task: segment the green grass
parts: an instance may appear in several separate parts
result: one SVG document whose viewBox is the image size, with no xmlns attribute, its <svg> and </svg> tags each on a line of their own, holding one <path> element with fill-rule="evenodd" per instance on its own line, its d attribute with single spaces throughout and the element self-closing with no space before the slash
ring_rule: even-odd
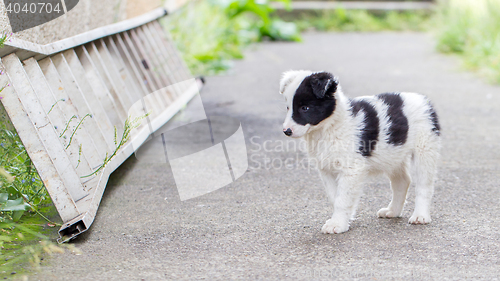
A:
<svg viewBox="0 0 500 281">
<path fill-rule="evenodd" d="M 411 30 L 412 31 L 421 31 L 429 28 L 429 13 L 421 12 L 397 12 L 393 11 L 387 12 L 372 13 L 364 10 L 346 10 L 342 8 L 338 8 L 334 10 L 314 11 L 293 14 L 285 18 L 293 17 L 295 22 L 301 31 L 311 30 L 324 31 L 359 31 L 363 32 L 368 31 L 382 31 L 386 30 L 401 31 Z"/>
<path fill-rule="evenodd" d="M 30 270 L 37 267 L 46 254 L 63 251 L 63 248 L 51 242 L 57 237 L 57 230 L 56 226 L 61 224 L 52 221 L 47 217 L 58 218 L 57 212 L 44 186 L 15 129 L 6 114 L 2 104 L 0 104 L 0 278 L 5 279 L 11 277 L 17 277 L 29 274 Z M 0 35 L 0 49 L 8 39 L 9 35 L 5 33 Z M 0 85 L 0 92 L 4 90 L 8 85 Z M 72 247 L 72 251 L 78 251 Z"/>
<path fill-rule="evenodd" d="M 28 273 L 30 269 L 37 266 L 45 253 L 51 253 L 62 249 L 51 242 L 57 237 L 57 224 L 51 221 L 46 217 L 57 218 L 57 212 L 20 139 L 6 115 L 3 107 L 0 103 L 0 258 L 0 278 L 9 277 L 14 271 L 17 275 Z"/>
<path fill-rule="evenodd" d="M 437 37 L 437 47 L 439 51 L 446 53 L 454 53 L 460 55 L 463 59 L 465 68 L 476 71 L 485 76 L 495 83 L 500 83 L 500 0 L 450 0 L 448 1 L 440 1 L 438 10 L 435 16 Z"/>
</svg>

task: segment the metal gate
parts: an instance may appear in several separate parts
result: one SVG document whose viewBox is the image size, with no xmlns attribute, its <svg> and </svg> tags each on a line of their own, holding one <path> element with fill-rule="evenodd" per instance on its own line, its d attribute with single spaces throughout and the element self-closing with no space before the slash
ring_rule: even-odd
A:
<svg viewBox="0 0 500 281">
<path fill-rule="evenodd" d="M 64 242 L 87 230 L 93 221 L 110 174 L 158 129 L 188 102 L 200 89 L 201 83 L 192 77 L 168 36 L 157 20 L 167 13 L 161 8 L 142 16 L 95 30 L 51 44 L 43 46 L 15 39 L 0 50 L 1 66 L 6 75 L 0 76 L 0 85 L 11 84 L 0 93 L 2 103 L 49 193 L 64 223 L 59 232 L 59 242 Z M 136 128 L 130 131 L 131 122 L 140 120 L 144 121 Z M 120 144 L 124 133 L 129 132 L 130 141 Z"/>
</svg>

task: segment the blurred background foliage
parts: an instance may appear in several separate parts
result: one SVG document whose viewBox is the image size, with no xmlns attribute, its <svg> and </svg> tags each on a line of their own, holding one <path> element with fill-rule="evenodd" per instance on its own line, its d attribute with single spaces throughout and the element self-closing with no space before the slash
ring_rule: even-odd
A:
<svg viewBox="0 0 500 281">
<path fill-rule="evenodd" d="M 181 10 L 164 19 L 163 25 L 168 29 L 192 72 L 197 75 L 202 74 L 206 75 L 215 74 L 225 71 L 231 67 L 231 60 L 243 58 L 242 49 L 249 44 L 263 40 L 277 40 L 300 41 L 300 34 L 294 23 L 285 22 L 272 15 L 273 10 L 266 1 L 244 0 L 205 0 L 203 1 L 193 1 Z M 290 0 L 283 0 L 288 5 Z"/>
<path fill-rule="evenodd" d="M 487 77 L 491 82 L 500 83 L 500 0 L 451 0 L 445 1 L 440 1 L 434 17 L 435 22 L 433 26 L 437 36 L 437 47 L 440 52 L 459 54 L 463 59 L 464 65 L 467 69 L 478 71 L 483 76 Z"/>
<path fill-rule="evenodd" d="M 226 71 L 231 67 L 233 59 L 241 59 L 243 48 L 249 44 L 265 40 L 301 41 L 300 32 L 308 30 L 327 31 L 341 31 L 426 30 L 429 25 L 430 12 L 397 12 L 393 11 L 373 13 L 362 10 L 346 10 L 340 7 L 334 10 L 297 12 L 289 10 L 291 4 L 290 0 L 282 0 L 287 10 L 275 11 L 267 0 L 199 0 L 190 2 L 186 7 L 164 19 L 163 24 L 168 29 L 182 54 L 188 66 L 195 75 L 212 75 Z"/>
</svg>

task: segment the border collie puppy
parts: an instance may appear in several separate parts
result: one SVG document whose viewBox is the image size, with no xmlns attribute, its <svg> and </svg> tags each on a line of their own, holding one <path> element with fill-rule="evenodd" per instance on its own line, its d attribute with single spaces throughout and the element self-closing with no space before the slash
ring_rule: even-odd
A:
<svg viewBox="0 0 500 281">
<path fill-rule="evenodd" d="M 392 192 L 392 199 L 388 206 L 379 210 L 377 216 L 383 218 L 401 217 L 411 179 L 410 171 L 412 171 L 416 195 L 414 212 L 409 219 L 410 224 L 426 224 L 431 222 L 430 210 L 440 147 L 440 127 L 437 115 L 430 102 L 425 96 L 413 93 L 386 93 L 373 96 L 366 96 L 350 99 L 343 94 L 337 78 L 329 72 L 285 71 L 280 82 L 280 92 L 286 98 L 287 114 L 283 126 L 284 135 L 295 138 L 304 137 L 307 145 L 310 162 L 316 164 L 328 195 L 333 205 L 333 215 L 322 227 L 322 233 L 340 233 L 348 231 L 350 218 L 354 218 L 356 208 L 362 192 L 362 185 L 366 177 L 382 173 L 388 176 Z"/>
</svg>

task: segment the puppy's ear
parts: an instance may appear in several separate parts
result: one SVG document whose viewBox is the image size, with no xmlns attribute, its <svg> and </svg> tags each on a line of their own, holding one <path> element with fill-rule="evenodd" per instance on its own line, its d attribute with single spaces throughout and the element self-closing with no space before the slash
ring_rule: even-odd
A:
<svg viewBox="0 0 500 281">
<path fill-rule="evenodd" d="M 318 98 L 332 97 L 336 91 L 338 86 L 338 82 L 337 78 L 330 73 L 326 72 L 321 72 L 317 73 L 311 74 L 311 78 L 310 82 L 314 95 Z"/>
<path fill-rule="evenodd" d="M 301 71 L 297 71 L 291 70 L 289 71 L 287 71 L 282 74 L 282 77 L 280 81 L 280 94 L 283 94 L 286 89 L 286 88 L 297 76 L 300 72 Z"/>
</svg>

